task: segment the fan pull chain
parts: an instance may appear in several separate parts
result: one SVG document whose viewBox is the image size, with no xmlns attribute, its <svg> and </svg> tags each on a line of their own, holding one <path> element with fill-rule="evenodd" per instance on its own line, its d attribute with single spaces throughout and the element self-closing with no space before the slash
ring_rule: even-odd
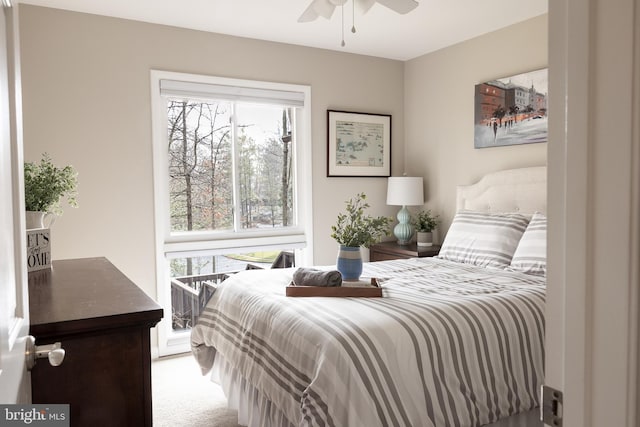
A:
<svg viewBox="0 0 640 427">
<path fill-rule="evenodd" d="M 351 32 L 355 34 L 356 33 L 355 20 L 355 1 L 357 0 L 352 0 L 352 27 Z"/>
<path fill-rule="evenodd" d="M 344 3 L 341 7 L 342 15 L 342 26 L 341 24 L 342 37 L 341 46 L 343 47 L 345 46 L 344 33 Z"/>
</svg>

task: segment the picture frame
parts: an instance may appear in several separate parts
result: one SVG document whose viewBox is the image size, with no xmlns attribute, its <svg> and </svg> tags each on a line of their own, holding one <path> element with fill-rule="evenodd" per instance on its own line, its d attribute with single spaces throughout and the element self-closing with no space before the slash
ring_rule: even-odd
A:
<svg viewBox="0 0 640 427">
<path fill-rule="evenodd" d="M 548 69 L 545 68 L 492 80 L 475 85 L 474 148 L 485 148 L 547 142 L 548 136 L 547 112 L 548 94 Z"/>
<path fill-rule="evenodd" d="M 327 110 L 327 177 L 391 177 L 391 115 L 331 110 Z"/>
</svg>

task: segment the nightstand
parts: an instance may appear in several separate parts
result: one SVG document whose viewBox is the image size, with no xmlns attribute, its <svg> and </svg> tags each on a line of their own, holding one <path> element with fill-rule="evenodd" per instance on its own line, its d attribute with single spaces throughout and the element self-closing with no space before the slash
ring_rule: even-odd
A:
<svg viewBox="0 0 640 427">
<path fill-rule="evenodd" d="M 435 245 L 428 247 L 422 247 L 418 248 L 416 243 L 414 242 L 407 245 L 400 245 L 396 241 L 392 242 L 382 242 L 370 246 L 370 261 L 372 262 L 388 260 L 412 258 L 417 257 L 432 257 L 438 255 L 440 249 L 440 245 Z"/>
</svg>

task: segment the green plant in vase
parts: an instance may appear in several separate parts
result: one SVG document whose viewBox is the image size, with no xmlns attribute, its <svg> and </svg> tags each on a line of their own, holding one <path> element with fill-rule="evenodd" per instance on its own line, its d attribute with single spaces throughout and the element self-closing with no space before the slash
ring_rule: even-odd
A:
<svg viewBox="0 0 640 427">
<path fill-rule="evenodd" d="M 384 236 L 389 235 L 389 225 L 393 219 L 383 216 L 374 217 L 365 213 L 370 206 L 366 201 L 366 193 L 360 193 L 346 202 L 346 213 L 338 213 L 337 222 L 331 228 L 332 232 L 331 237 L 339 243 L 340 247 L 337 262 L 337 268 L 341 273 L 344 280 L 358 280 L 362 272 L 362 260 L 360 247 L 368 247 Z"/>
<path fill-rule="evenodd" d="M 433 215 L 430 210 L 423 210 L 418 212 L 414 218 L 412 218 L 412 224 L 417 232 L 417 246 L 433 246 L 433 231 L 439 223 L 439 215 Z"/>
<path fill-rule="evenodd" d="M 72 166 L 58 167 L 53 164 L 49 155 L 44 153 L 40 162 L 24 162 L 24 179 L 25 209 L 27 213 L 27 228 L 41 228 L 45 214 L 52 214 L 61 215 L 63 211 L 61 205 L 63 196 L 70 207 L 77 207 L 77 173 Z"/>
</svg>

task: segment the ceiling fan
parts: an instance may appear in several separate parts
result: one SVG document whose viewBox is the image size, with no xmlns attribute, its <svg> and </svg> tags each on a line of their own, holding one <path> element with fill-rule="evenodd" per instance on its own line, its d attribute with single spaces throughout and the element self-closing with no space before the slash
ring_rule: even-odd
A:
<svg viewBox="0 0 640 427">
<path fill-rule="evenodd" d="M 298 22 L 309 22 L 315 20 L 320 16 L 326 19 L 330 19 L 337 5 L 342 7 L 348 0 L 312 0 L 312 2 L 298 19 Z M 414 0 L 352 0 L 355 6 L 356 4 L 362 13 L 366 13 L 376 2 L 400 14 L 405 14 L 416 8 L 419 4 Z"/>
</svg>

